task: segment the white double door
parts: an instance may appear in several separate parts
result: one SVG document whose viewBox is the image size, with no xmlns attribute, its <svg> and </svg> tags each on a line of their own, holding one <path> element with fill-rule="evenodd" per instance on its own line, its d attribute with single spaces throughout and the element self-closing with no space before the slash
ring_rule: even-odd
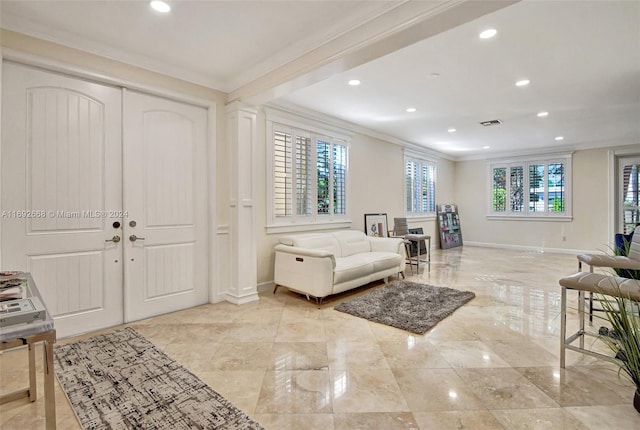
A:
<svg viewBox="0 0 640 430">
<path fill-rule="evenodd" d="M 68 336 L 206 303 L 208 298 L 207 181 L 207 109 L 145 94 L 5 62 L 2 77 L 2 193 L 1 258 L 3 270 L 23 270 L 31 272 L 54 319 L 59 336 Z"/>
</svg>

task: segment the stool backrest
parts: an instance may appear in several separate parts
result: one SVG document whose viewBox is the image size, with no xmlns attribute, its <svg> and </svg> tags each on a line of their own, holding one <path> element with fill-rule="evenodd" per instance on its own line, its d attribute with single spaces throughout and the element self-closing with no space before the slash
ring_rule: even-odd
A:
<svg viewBox="0 0 640 430">
<path fill-rule="evenodd" d="M 395 236 L 403 236 L 409 234 L 407 218 L 394 218 L 394 227 L 393 231 Z M 640 247 L 639 250 L 640 252 Z"/>
</svg>

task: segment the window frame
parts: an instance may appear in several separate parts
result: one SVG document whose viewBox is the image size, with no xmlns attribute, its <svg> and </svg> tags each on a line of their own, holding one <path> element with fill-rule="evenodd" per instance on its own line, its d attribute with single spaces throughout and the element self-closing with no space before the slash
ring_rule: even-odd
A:
<svg viewBox="0 0 640 430">
<path fill-rule="evenodd" d="M 553 221 L 572 221 L 572 153 L 563 153 L 504 159 L 487 160 L 488 193 L 487 204 L 488 204 L 487 219 L 492 220 L 530 220 Z M 549 211 L 549 204 L 550 187 L 549 180 L 549 165 L 563 163 L 564 175 L 564 184 L 563 188 L 564 198 L 564 211 Z M 531 204 L 530 195 L 531 190 L 530 175 L 530 168 L 537 165 L 544 165 L 544 170 L 541 191 L 545 197 L 543 211 L 529 209 Z M 505 168 L 505 185 L 506 189 L 504 206 L 506 211 L 494 211 L 494 170 Z M 523 173 L 522 182 L 522 208 L 519 212 L 512 210 L 511 189 L 511 168 L 521 168 Z"/>
<path fill-rule="evenodd" d="M 351 228 L 351 222 L 349 214 L 350 205 L 350 180 L 349 176 L 350 152 L 350 136 L 334 130 L 282 116 L 268 115 L 266 123 L 266 143 L 267 151 L 266 164 L 267 188 L 266 192 L 267 200 L 267 223 L 266 228 L 268 234 L 289 232 L 346 228 Z M 293 192 L 291 196 L 292 215 L 288 216 L 277 215 L 275 205 L 275 187 L 276 177 L 274 158 L 275 147 L 274 142 L 274 132 L 291 132 L 294 149 L 296 134 L 310 137 L 311 157 L 309 161 L 311 189 L 309 195 L 311 209 L 309 215 L 298 215 L 297 211 L 295 170 L 291 172 Z M 329 214 L 318 213 L 318 177 L 317 172 L 318 142 L 329 143 Z M 334 214 L 335 171 L 334 158 L 334 147 L 338 145 L 345 147 L 344 184 L 343 188 L 345 212 L 341 214 Z M 291 156 L 295 166 L 295 156 L 293 152 Z"/>
<path fill-rule="evenodd" d="M 403 160 L 403 200 L 404 212 L 407 218 L 418 219 L 436 219 L 436 205 L 437 183 L 437 160 L 414 151 L 405 150 Z M 423 166 L 432 169 L 432 181 L 433 195 L 431 199 L 433 210 L 423 211 L 409 211 L 408 205 L 407 168 L 408 162 L 412 162 L 420 165 L 419 171 L 422 171 Z M 412 184 L 412 196 L 415 192 L 415 179 Z"/>
</svg>

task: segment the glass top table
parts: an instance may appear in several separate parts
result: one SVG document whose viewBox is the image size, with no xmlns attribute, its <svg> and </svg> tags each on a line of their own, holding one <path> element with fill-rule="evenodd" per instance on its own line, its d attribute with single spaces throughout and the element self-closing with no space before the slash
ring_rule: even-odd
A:
<svg viewBox="0 0 640 430">
<path fill-rule="evenodd" d="M 46 430 L 56 429 L 55 396 L 53 353 L 53 346 L 56 340 L 56 335 L 53 318 L 47 310 L 39 291 L 30 273 L 24 272 L 13 272 L 11 276 L 0 276 L 0 280 L 13 279 L 18 279 L 22 280 L 23 298 L 37 298 L 43 305 L 45 314 L 43 319 L 34 319 L 28 322 L 13 324 L 4 321 L 0 329 L 0 351 L 10 350 L 16 348 L 27 346 L 28 350 L 29 382 L 30 387 L 9 393 L 0 394 L 0 404 L 26 397 L 33 402 L 37 399 L 36 385 L 35 344 L 42 342 L 44 351 L 44 379 Z M 10 306 L 12 301 L 2 301 L 0 306 Z"/>
</svg>

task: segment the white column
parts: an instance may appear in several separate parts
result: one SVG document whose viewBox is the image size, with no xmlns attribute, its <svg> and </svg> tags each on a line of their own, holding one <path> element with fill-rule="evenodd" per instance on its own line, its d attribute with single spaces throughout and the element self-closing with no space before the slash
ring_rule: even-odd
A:
<svg viewBox="0 0 640 430">
<path fill-rule="evenodd" d="M 229 160 L 229 212 L 228 216 L 229 224 L 229 287 L 225 298 L 232 303 L 240 304 L 258 300 L 257 283 L 257 247 L 254 198 L 254 193 L 256 188 L 254 174 L 255 170 L 256 120 L 256 109 L 234 102 L 227 106 L 227 137 Z"/>
</svg>

